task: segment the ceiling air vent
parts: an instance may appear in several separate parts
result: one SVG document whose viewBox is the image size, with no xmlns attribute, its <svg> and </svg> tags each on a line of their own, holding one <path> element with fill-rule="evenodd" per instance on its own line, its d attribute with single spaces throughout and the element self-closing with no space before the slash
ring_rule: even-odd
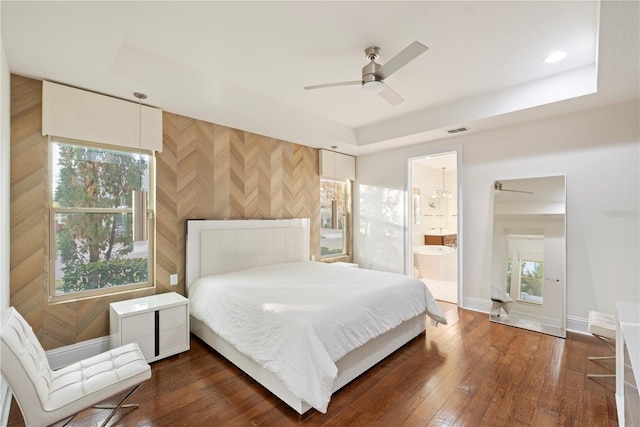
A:
<svg viewBox="0 0 640 427">
<path fill-rule="evenodd" d="M 465 132 L 469 130 L 469 128 L 467 127 L 459 127 L 461 128 L 451 129 L 446 131 L 450 134 L 455 134 L 461 132 Z"/>
</svg>

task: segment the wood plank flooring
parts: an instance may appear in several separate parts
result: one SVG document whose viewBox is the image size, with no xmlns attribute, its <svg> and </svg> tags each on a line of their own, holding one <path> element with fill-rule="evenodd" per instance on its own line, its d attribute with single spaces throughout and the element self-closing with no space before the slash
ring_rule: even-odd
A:
<svg viewBox="0 0 640 427">
<path fill-rule="evenodd" d="M 569 333 L 566 340 L 490 322 L 487 314 L 459 309 L 451 304 L 441 303 L 450 325 L 428 326 L 426 334 L 415 339 L 334 395 L 326 414 L 313 411 L 301 420 L 296 413 L 196 338 L 192 338 L 190 351 L 152 364 L 152 379 L 143 385 L 132 399 L 141 404 L 139 409 L 121 411 L 108 425 L 135 426 L 482 426 L 616 426 L 615 381 L 609 378 L 598 382 L 586 378 L 586 372 L 604 372 L 614 367 L 589 362 L 586 356 L 608 354 L 611 350 L 591 336 Z M 91 409 L 80 414 L 71 425 L 86 426 L 100 424 L 108 411 Z M 14 400 L 8 426 L 25 425 Z"/>
</svg>

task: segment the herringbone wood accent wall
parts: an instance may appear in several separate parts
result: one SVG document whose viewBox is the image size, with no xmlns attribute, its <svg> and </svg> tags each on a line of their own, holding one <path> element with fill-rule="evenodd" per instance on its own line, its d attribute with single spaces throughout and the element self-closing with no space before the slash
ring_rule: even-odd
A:
<svg viewBox="0 0 640 427">
<path fill-rule="evenodd" d="M 157 293 L 176 291 L 184 294 L 185 248 L 185 219 L 190 218 L 274 218 L 311 217 L 311 253 L 319 257 L 320 233 L 318 150 L 169 113 L 163 115 L 163 152 L 156 156 L 156 289 L 55 304 L 48 303 L 49 191 L 47 138 L 42 136 L 41 125 L 42 81 L 11 75 L 11 249 L 10 304 L 16 307 L 32 326 L 45 348 L 50 349 L 108 335 L 108 307 L 111 302 Z M 169 286 L 169 276 L 172 272 L 179 274 L 179 286 Z"/>
<path fill-rule="evenodd" d="M 11 81 L 11 145 L 10 150 L 11 160 L 10 183 L 10 236 L 11 240 L 10 253 L 10 304 L 16 307 L 30 323 L 37 336 L 42 336 L 45 309 L 47 305 L 46 290 L 45 286 L 48 242 L 48 231 L 45 226 L 47 190 L 46 188 L 47 166 L 46 138 L 41 134 L 41 82 L 12 76 Z"/>
<path fill-rule="evenodd" d="M 175 273 L 179 276 L 178 292 L 184 293 L 185 260 L 185 230 L 186 218 L 241 218 L 245 219 L 306 217 L 311 219 L 311 253 L 320 257 L 320 180 L 318 170 L 318 150 L 313 148 L 274 139 L 166 112 L 163 115 L 163 152 L 157 154 L 157 193 L 156 197 L 157 213 L 157 259 L 156 278 L 159 289 L 169 290 L 169 275 Z"/>
</svg>

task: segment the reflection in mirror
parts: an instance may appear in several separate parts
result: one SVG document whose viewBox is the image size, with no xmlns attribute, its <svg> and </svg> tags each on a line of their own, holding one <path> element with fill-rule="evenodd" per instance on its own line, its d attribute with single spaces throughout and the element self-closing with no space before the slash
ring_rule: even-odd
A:
<svg viewBox="0 0 640 427">
<path fill-rule="evenodd" d="M 490 320 L 558 336 L 565 337 L 565 176 L 544 177 L 495 181 L 492 191 L 494 198 L 491 303 Z"/>
</svg>

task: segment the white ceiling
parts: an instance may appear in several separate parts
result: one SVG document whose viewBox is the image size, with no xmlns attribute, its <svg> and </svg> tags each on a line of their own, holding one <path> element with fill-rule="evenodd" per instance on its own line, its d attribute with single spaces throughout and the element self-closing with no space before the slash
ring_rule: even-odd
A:
<svg viewBox="0 0 640 427">
<path fill-rule="evenodd" d="M 134 90 L 148 94 L 147 103 L 167 111 L 322 149 L 336 144 L 339 151 L 356 155 L 408 144 L 450 137 L 445 130 L 466 125 L 474 132 L 543 117 L 638 98 L 639 25 L 638 2 L 554 1 L 331 2 L 327 1 L 271 2 L 150 2 L 38 2 L 1 1 L 2 39 L 11 73 L 67 84 L 134 101 Z M 360 79 L 361 68 L 367 63 L 363 49 L 374 44 L 383 50 L 378 62 L 383 64 L 415 40 L 430 48 L 385 81 L 406 100 L 395 108 L 375 94 L 365 93 L 357 86 L 304 91 L 303 86 Z M 556 48 L 569 52 L 565 61 L 546 65 L 541 59 Z"/>
</svg>

